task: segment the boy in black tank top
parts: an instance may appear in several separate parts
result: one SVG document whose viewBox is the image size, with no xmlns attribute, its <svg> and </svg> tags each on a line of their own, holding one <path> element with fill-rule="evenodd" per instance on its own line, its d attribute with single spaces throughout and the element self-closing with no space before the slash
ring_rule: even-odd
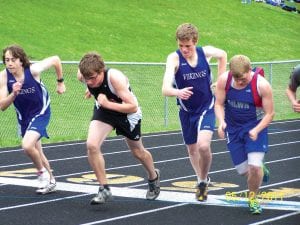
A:
<svg viewBox="0 0 300 225">
<path fill-rule="evenodd" d="M 91 200 L 91 204 L 100 204 L 104 203 L 112 198 L 112 194 L 108 184 L 105 169 L 105 162 L 100 148 L 108 135 L 115 128 L 117 135 L 123 135 L 128 146 L 134 157 L 140 161 L 147 171 L 149 188 L 146 195 L 147 200 L 153 200 L 157 198 L 160 192 L 160 174 L 159 170 L 154 168 L 153 158 L 150 152 L 145 149 L 141 140 L 141 124 L 142 114 L 138 102 L 129 85 L 128 79 L 121 71 L 114 69 L 105 69 L 105 65 L 103 60 L 99 54 L 95 52 L 91 52 L 84 55 L 80 62 L 77 76 L 80 81 L 86 83 L 88 89 L 86 93 L 86 97 L 94 96 L 95 100 L 94 113 L 89 128 L 87 143 L 88 160 L 95 173 L 97 180 L 100 185 L 98 194 Z"/>
<path fill-rule="evenodd" d="M 300 100 L 297 100 L 297 96 L 296 93 L 297 89 L 300 85 L 300 64 L 298 64 L 293 70 L 290 77 L 290 81 L 287 90 L 286 88 L 286 92 L 287 96 L 290 101 L 292 105 L 292 109 L 296 112 L 300 113 Z"/>
</svg>

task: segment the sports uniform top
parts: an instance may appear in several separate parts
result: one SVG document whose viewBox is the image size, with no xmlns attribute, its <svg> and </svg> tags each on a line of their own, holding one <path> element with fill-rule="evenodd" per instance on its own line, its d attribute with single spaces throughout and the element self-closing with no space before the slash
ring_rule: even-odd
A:
<svg viewBox="0 0 300 225">
<path fill-rule="evenodd" d="M 180 109 L 188 112 L 197 113 L 201 113 L 205 110 L 213 107 L 214 100 L 212 92 L 210 88 L 212 81 L 211 73 L 210 68 L 203 51 L 202 47 L 196 47 L 196 52 L 198 56 L 198 61 L 195 67 L 190 66 L 186 59 L 184 58 L 179 50 L 176 51 L 179 57 L 179 64 L 177 72 L 175 74 L 175 84 L 176 88 L 181 89 L 187 87 L 193 87 L 192 91 L 193 95 L 187 100 L 184 100 L 177 98 L 177 104 L 180 105 Z"/>
<path fill-rule="evenodd" d="M 98 119 L 110 124 L 114 127 L 116 127 L 117 122 L 119 124 L 116 120 L 122 120 L 124 119 L 128 121 L 130 126 L 130 130 L 133 131 L 135 128 L 137 124 L 139 124 L 142 118 L 142 113 L 139 106 L 137 112 L 128 114 L 119 112 L 105 108 L 101 107 L 102 106 L 98 104 L 97 98 L 100 93 L 105 94 L 108 100 L 114 102 L 122 104 L 122 98 L 118 97 L 110 81 L 110 73 L 111 71 L 112 70 L 108 69 L 104 71 L 104 78 L 102 84 L 98 87 L 93 88 L 88 86 L 88 89 L 95 99 L 94 114 L 93 119 Z M 137 99 L 131 90 L 129 83 L 128 84 L 128 88 L 133 96 L 137 103 Z"/>
<path fill-rule="evenodd" d="M 98 96 L 100 93 L 105 94 L 108 100 L 114 102 L 122 104 L 122 99 L 116 95 L 115 91 L 110 81 L 109 76 L 109 69 L 108 69 L 104 71 L 104 78 L 102 84 L 98 87 L 93 88 L 88 86 L 88 89 L 95 99 L 95 107 L 98 109 L 100 109 L 105 112 L 108 113 L 116 115 L 128 115 L 125 113 L 123 113 L 108 109 L 100 106 L 97 100 Z M 131 90 L 130 86 L 128 83 L 128 88 L 135 99 L 137 102 L 137 99 L 136 98 Z"/>
<path fill-rule="evenodd" d="M 300 64 L 296 66 L 293 71 L 290 77 L 290 79 L 289 88 L 294 92 L 296 92 L 297 89 L 300 85 Z"/>
<path fill-rule="evenodd" d="M 256 82 L 256 86 L 260 79 L 262 79 L 259 74 L 256 80 L 252 78 L 248 85 L 242 89 L 236 89 L 232 86 L 233 78 L 229 88 L 226 94 L 225 105 L 225 120 L 228 126 L 233 127 L 248 127 L 248 125 L 252 126 L 257 124 L 262 118 L 264 114 L 262 107 L 256 106 L 255 103 L 251 87 L 251 82 Z"/>
<path fill-rule="evenodd" d="M 16 112 L 18 121 L 21 126 L 27 126 L 33 119 L 33 118 L 37 117 L 41 115 L 50 114 L 50 98 L 47 90 L 45 86 L 41 81 L 39 82 L 35 80 L 29 68 L 24 68 L 24 81 L 21 89 L 19 93 L 16 97 L 13 103 L 15 107 Z M 12 87 L 16 80 L 14 76 L 10 73 L 8 69 L 6 69 L 7 77 L 7 84 L 8 92 L 11 93 L 13 89 Z"/>
</svg>

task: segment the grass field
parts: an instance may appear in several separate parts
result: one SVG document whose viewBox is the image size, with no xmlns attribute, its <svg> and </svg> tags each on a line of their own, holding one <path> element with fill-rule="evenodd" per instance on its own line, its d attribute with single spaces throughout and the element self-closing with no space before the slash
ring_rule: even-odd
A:
<svg viewBox="0 0 300 225">
<path fill-rule="evenodd" d="M 149 62 L 164 62 L 168 53 L 177 48 L 174 36 L 177 26 L 184 22 L 191 22 L 198 26 L 201 36 L 199 45 L 213 45 L 225 49 L 229 58 L 238 53 L 242 53 L 249 56 L 253 61 L 266 61 L 296 59 L 300 58 L 299 46 L 300 15 L 288 12 L 276 7 L 261 3 L 241 4 L 239 0 L 222 0 L 214 1 L 200 0 L 196 1 L 192 0 L 166 0 L 162 1 L 152 0 L 116 0 L 112 1 L 102 0 L 93 1 L 71 0 L 54 0 L 48 1 L 42 0 L 20 1 L 22 0 L 8 1 L 1 0 L 1 12 L 0 19 L 1 29 L 0 42 L 2 47 L 12 43 L 20 43 L 34 60 L 38 60 L 48 55 L 58 54 L 64 60 L 79 60 L 86 51 L 95 50 L 100 51 L 106 61 Z"/>
<path fill-rule="evenodd" d="M 0 24 L 1 28 L 0 42 L 2 47 L 14 43 L 22 45 L 32 60 L 38 60 L 50 55 L 59 55 L 62 60 L 69 60 L 78 61 L 85 52 L 92 50 L 98 50 L 103 56 L 105 61 L 122 62 L 165 62 L 166 56 L 177 48 L 174 35 L 177 26 L 184 22 L 191 22 L 198 26 L 200 31 L 200 40 L 199 45 L 214 45 L 227 51 L 229 58 L 240 53 L 248 55 L 254 62 L 300 59 L 299 24 L 300 15 L 284 11 L 279 8 L 260 3 L 246 5 L 234 0 L 207 1 L 203 0 L 195 1 L 188 0 L 183 2 L 175 0 L 155 1 L 138 0 L 92 1 L 83 2 L 78 0 L 52 1 L 23 1 L 5 2 L 0 0 L 1 6 Z M 76 65 L 64 65 L 64 70 L 67 88 L 67 93 L 59 97 L 55 92 L 55 79 L 52 72 L 43 74 L 43 81 L 47 84 L 52 100 L 52 121 L 49 126 L 50 141 L 45 139 L 45 143 L 62 141 L 85 140 L 87 128 L 91 115 L 93 100 L 85 101 L 83 98 L 84 88 L 76 79 Z M 114 65 L 125 72 L 129 78 L 134 91 L 138 98 L 144 114 L 142 128 L 144 133 L 179 129 L 175 99 L 168 98 L 169 108 L 168 127 L 164 126 L 164 99 L 161 95 L 161 85 L 164 67 L 134 66 Z M 284 92 L 293 63 L 282 66 L 275 66 L 273 76 L 273 86 L 276 109 L 276 120 L 300 117 L 292 112 Z M 16 136 L 15 114 L 12 106 L 6 111 L 0 113 L 0 147 L 20 145 Z"/>
</svg>

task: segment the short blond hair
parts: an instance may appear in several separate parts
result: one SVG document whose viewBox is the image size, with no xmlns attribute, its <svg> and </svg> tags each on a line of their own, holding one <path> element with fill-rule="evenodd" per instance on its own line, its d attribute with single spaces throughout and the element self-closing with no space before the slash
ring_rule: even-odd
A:
<svg viewBox="0 0 300 225">
<path fill-rule="evenodd" d="M 176 40 L 184 41 L 188 40 L 186 41 L 192 40 L 195 44 L 198 40 L 199 36 L 197 27 L 190 23 L 185 23 L 180 25 L 179 25 L 176 31 Z"/>
<path fill-rule="evenodd" d="M 247 56 L 243 55 L 235 55 L 230 59 L 229 66 L 230 72 L 231 72 L 233 77 L 235 78 L 239 78 L 243 76 L 243 75 L 251 70 L 251 62 L 249 58 Z"/>
</svg>

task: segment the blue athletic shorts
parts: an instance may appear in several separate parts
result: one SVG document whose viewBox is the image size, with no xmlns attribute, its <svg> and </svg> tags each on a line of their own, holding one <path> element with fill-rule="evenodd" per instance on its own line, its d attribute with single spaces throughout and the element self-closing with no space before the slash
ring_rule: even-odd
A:
<svg viewBox="0 0 300 225">
<path fill-rule="evenodd" d="M 249 128 L 244 129 L 246 128 L 235 129 L 234 132 L 229 132 L 231 131 L 230 127 L 227 127 L 226 131 L 227 135 L 227 146 L 230 152 L 231 157 L 234 165 L 238 165 L 247 160 L 247 154 L 251 152 L 262 152 L 266 153 L 268 150 L 268 129 L 266 128 L 264 129 L 259 133 L 256 141 L 253 141 L 249 136 Z"/>
<path fill-rule="evenodd" d="M 44 114 L 35 116 L 29 123 L 23 124 L 20 125 L 21 131 L 21 135 L 23 138 L 26 132 L 26 131 L 31 130 L 38 132 L 40 134 L 40 138 L 44 137 L 49 138 L 48 134 L 46 129 L 49 123 L 50 119 L 51 113 L 46 113 Z"/>
<path fill-rule="evenodd" d="M 215 117 L 214 110 L 213 108 L 203 112 L 202 114 L 194 113 L 190 113 L 183 110 L 179 110 L 179 116 L 181 124 L 182 131 L 184 142 L 188 145 L 193 144 L 197 142 L 198 131 L 203 130 L 207 130 L 214 131 L 215 125 Z"/>
</svg>

